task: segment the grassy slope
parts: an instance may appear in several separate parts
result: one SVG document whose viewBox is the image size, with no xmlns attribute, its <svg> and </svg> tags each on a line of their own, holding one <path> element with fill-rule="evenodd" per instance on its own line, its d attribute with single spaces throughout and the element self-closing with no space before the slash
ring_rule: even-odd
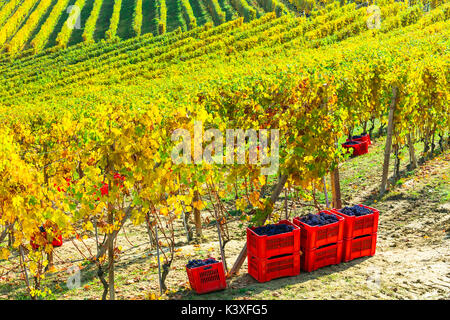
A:
<svg viewBox="0 0 450 320">
<path fill-rule="evenodd" d="M 122 0 L 122 5 L 120 13 L 120 18 L 118 27 L 117 31 L 117 35 L 122 39 L 127 39 L 133 36 L 134 36 L 134 32 L 132 28 L 134 8 L 135 8 L 135 0 L 124 0 L 123 2 Z"/>
</svg>

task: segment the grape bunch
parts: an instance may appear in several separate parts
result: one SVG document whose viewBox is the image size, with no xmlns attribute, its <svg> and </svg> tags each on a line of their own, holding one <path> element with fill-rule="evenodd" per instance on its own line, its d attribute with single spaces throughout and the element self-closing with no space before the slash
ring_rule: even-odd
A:
<svg viewBox="0 0 450 320">
<path fill-rule="evenodd" d="M 190 269 L 193 268 L 204 266 L 215 263 L 219 262 L 217 261 L 213 258 L 209 258 L 205 260 L 204 260 L 197 259 L 189 260 L 188 264 L 185 266 Z"/>
<path fill-rule="evenodd" d="M 363 133 L 360 135 L 356 135 L 351 138 L 353 139 L 359 139 L 363 137 L 367 136 L 367 133 Z"/>
<path fill-rule="evenodd" d="M 339 210 L 339 212 L 349 216 L 361 216 L 370 214 L 374 213 L 369 209 L 365 208 L 358 205 L 355 205 L 351 207 L 345 207 Z"/>
<path fill-rule="evenodd" d="M 300 218 L 300 221 L 311 226 L 321 226 L 337 222 L 340 220 L 334 215 L 323 212 L 319 213 L 321 214 L 309 214 L 306 216 Z"/>
<path fill-rule="evenodd" d="M 256 234 L 260 236 L 264 235 L 271 236 L 279 234 L 286 233 L 290 232 L 294 230 L 294 226 L 285 224 L 269 224 L 267 225 L 258 227 L 253 230 Z"/>
</svg>

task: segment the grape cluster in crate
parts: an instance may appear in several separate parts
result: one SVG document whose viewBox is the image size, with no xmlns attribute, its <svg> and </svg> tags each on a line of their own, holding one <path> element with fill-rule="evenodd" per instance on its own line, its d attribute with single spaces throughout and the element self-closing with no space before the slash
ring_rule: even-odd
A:
<svg viewBox="0 0 450 320">
<path fill-rule="evenodd" d="M 190 260 L 186 266 L 186 269 L 191 288 L 199 294 L 201 294 L 224 289 L 226 288 L 226 282 L 224 269 L 222 261 L 217 261 L 213 258 L 207 258 L 209 259 L 200 260 L 198 259 Z"/>
<path fill-rule="evenodd" d="M 259 227 L 247 228 L 247 247 L 248 273 L 253 277 L 260 282 L 265 282 L 277 278 L 288 276 L 294 276 L 300 274 L 300 228 L 287 220 L 282 220 L 278 223 Z"/>
<path fill-rule="evenodd" d="M 301 270 L 310 272 L 322 267 L 346 262 L 361 257 L 375 255 L 379 213 L 376 209 L 361 204 L 340 209 L 323 210 L 316 214 L 310 214 L 300 217 L 295 217 L 292 222 L 284 219 L 275 224 L 247 228 L 247 247 L 248 273 L 259 282 L 265 282 L 282 277 L 299 275 Z M 203 260 L 190 260 L 186 267 L 191 287 L 198 293 L 204 293 L 219 290 L 226 288 L 225 274 L 222 262 L 211 258 Z"/>
</svg>

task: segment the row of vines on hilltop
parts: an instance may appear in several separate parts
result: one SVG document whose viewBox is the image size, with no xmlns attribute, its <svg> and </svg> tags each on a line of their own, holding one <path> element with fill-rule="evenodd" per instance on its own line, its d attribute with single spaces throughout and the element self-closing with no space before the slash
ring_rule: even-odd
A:
<svg viewBox="0 0 450 320">
<path fill-rule="evenodd" d="M 49 40 L 50 36 L 57 24 L 60 18 L 64 13 L 67 6 L 68 6 L 69 0 L 58 0 L 49 15 L 46 21 L 44 22 L 36 36 L 33 39 L 30 44 L 34 52 L 40 51 L 45 47 Z"/>
<path fill-rule="evenodd" d="M 278 17 L 282 15 L 283 14 L 285 14 L 289 11 L 288 10 L 282 2 L 275 0 L 260 0 L 259 2 L 267 12 L 275 12 Z"/>
<path fill-rule="evenodd" d="M 44 56 L 13 66 L 2 84 L 7 89 L 0 93 L 0 245 L 9 235 L 12 245 L 0 247 L 0 259 L 13 259 L 13 252 L 19 253 L 19 265 L 31 297 L 42 297 L 48 290 L 40 282 L 48 262 L 45 253 L 54 250 L 44 239 L 36 239 L 42 247 L 33 251 L 29 243 L 41 224 L 48 222 L 58 227 L 48 229 L 50 239 L 59 230 L 65 238 L 82 242 L 86 236 L 95 240 L 95 247 L 78 246 L 85 260 L 97 267 L 97 274 L 104 287 L 103 298 L 115 298 L 114 265 L 121 250 L 114 244 L 126 221 L 146 225 L 152 240 L 155 226 L 160 231 L 162 245 L 168 249 L 163 256 L 163 280 L 167 277 L 175 257 L 174 224 L 186 216 L 197 215 L 205 209 L 208 199 L 216 205 L 237 186 L 250 190 L 236 201 L 236 208 L 246 213 L 249 205 L 255 213 L 247 218 L 257 225 L 273 212 L 273 200 L 261 196 L 261 188 L 269 183 L 258 164 L 224 165 L 229 150 L 222 154 L 206 140 L 203 145 L 222 161 L 197 164 L 173 163 L 172 152 L 181 140 L 172 139 L 174 130 L 183 129 L 192 134 L 197 121 L 202 121 L 204 129 L 214 128 L 222 132 L 230 128 L 279 130 L 279 167 L 272 177 L 281 188 L 286 184 L 297 190 L 304 190 L 316 185 L 345 158 L 343 151 L 335 142 L 366 122 L 378 120 L 386 124 L 390 104 L 394 106 L 394 146 L 408 143 L 406 138 L 430 140 L 433 135 L 448 136 L 450 124 L 448 103 L 450 59 L 448 48 L 450 6 L 446 4 L 427 14 L 416 15 L 416 8 L 399 8 L 399 13 L 406 12 L 402 23 L 387 23 L 396 19 L 395 15 L 385 17 L 387 26 L 376 30 L 359 30 L 342 41 L 308 43 L 335 34 L 337 24 L 345 27 L 339 14 L 324 25 L 321 16 L 310 19 L 285 16 L 277 18 L 272 14 L 244 25 L 240 19 L 217 27 L 205 26 L 185 32 L 147 38 L 141 44 L 132 40 L 97 46 L 70 49 L 56 53 L 49 60 Z M 364 19 L 359 12 L 348 11 L 343 15 L 359 23 Z M 53 60 L 55 69 L 38 76 L 35 71 L 46 69 Z M 259 151 L 259 155 L 275 151 L 273 143 Z M 72 71 L 65 68 L 67 61 L 77 62 Z M 392 2 L 388 8 L 399 6 Z M 333 16 L 333 10 L 324 14 Z"/>
<path fill-rule="evenodd" d="M 236 9 L 244 18 L 246 22 L 247 22 L 256 18 L 256 10 L 249 5 L 246 0 L 231 0 L 232 3 Z"/>
<path fill-rule="evenodd" d="M 72 19 L 68 18 L 65 22 L 61 30 L 58 34 L 56 38 L 56 45 L 63 48 L 67 47 L 74 28 L 79 27 L 81 28 L 81 25 L 77 26 L 78 21 L 77 23 L 76 19 Z M 77 15 L 81 14 L 81 10 L 83 10 L 85 3 L 86 5 L 86 0 L 76 0 L 72 8 L 72 10 L 76 10 L 77 14 Z"/>
<path fill-rule="evenodd" d="M 197 20 L 195 16 L 190 3 L 189 0 L 181 0 L 181 4 L 184 16 L 185 16 L 185 20 L 187 23 L 188 29 L 192 29 L 196 27 L 197 27 Z"/>
<path fill-rule="evenodd" d="M 8 53 L 12 55 L 19 54 L 22 50 L 31 48 L 35 52 L 42 50 L 48 43 L 49 36 L 56 33 L 55 45 L 64 48 L 68 45 L 73 29 L 67 24 L 79 15 L 86 5 L 85 0 L 78 0 L 73 3 L 71 15 L 64 23 L 60 30 L 55 30 L 59 25 L 61 17 L 66 14 L 70 2 L 66 0 L 48 1 L 49 0 L 39 1 L 35 0 L 21 1 L 12 0 L 4 4 L 0 11 L 0 46 Z M 265 12 L 276 12 L 277 16 L 287 13 L 288 9 L 278 0 L 261 0 L 250 5 L 246 0 L 226 0 L 222 4 L 215 0 L 203 0 L 202 5 L 206 6 L 216 25 L 222 24 L 228 20 L 225 12 L 230 5 L 247 21 L 257 18 L 256 12 L 260 9 L 252 6 L 262 7 Z M 94 41 L 94 35 L 103 3 L 103 0 L 95 0 L 87 18 L 81 22 L 82 26 L 76 26 L 83 29 L 82 40 L 89 43 Z M 112 39 L 116 37 L 117 28 L 119 24 L 122 0 L 115 0 L 113 6 L 108 28 L 105 34 L 105 39 Z M 134 3 L 134 10 L 131 28 L 136 36 L 140 35 L 143 21 L 148 18 L 143 16 L 142 6 L 143 1 L 139 0 Z M 183 16 L 189 29 L 195 28 L 198 24 L 196 16 L 189 0 L 178 0 L 180 4 Z M 165 1 L 157 1 L 157 10 L 154 14 L 158 17 L 158 34 L 173 30 L 167 30 L 167 11 Z M 325 4 L 319 3 L 317 8 Z M 48 8 L 52 11 L 47 14 Z"/>
<path fill-rule="evenodd" d="M 226 20 L 226 15 L 225 13 L 220 6 L 219 2 L 216 0 L 206 0 L 206 5 L 208 9 L 208 10 L 212 17 L 215 23 L 215 25 L 223 24 Z"/>
<path fill-rule="evenodd" d="M 106 32 L 105 35 L 107 39 L 111 39 L 116 37 L 117 29 L 117 28 L 119 24 L 120 13 L 122 4 L 122 0 L 115 0 L 114 3 L 112 15 L 110 19 L 110 23 L 109 28 Z"/>
<path fill-rule="evenodd" d="M 38 1 L 33 0 L 20 2 L 15 0 L 5 3 L 0 10 L 0 47 L 2 51 L 14 56 L 24 52 L 38 52 L 51 45 L 64 48 L 69 45 L 73 29 L 69 25 L 85 8 L 86 0 L 78 0 L 74 2 L 70 16 L 66 19 L 61 27 L 59 23 L 69 8 L 70 0 Z M 244 0 L 200 0 L 195 3 L 196 11 L 198 6 L 206 8 L 215 25 L 223 24 L 229 19 L 236 18 L 235 14 L 239 14 L 246 22 L 254 19 L 264 12 L 275 12 L 278 17 L 293 10 L 298 14 L 314 17 L 318 16 L 323 17 L 328 13 L 350 2 L 359 7 L 373 3 L 369 1 L 318 1 L 290 0 L 291 4 L 290 9 L 278 0 L 258 0 L 251 2 Z M 189 30 L 194 28 L 200 23 L 196 20 L 205 13 L 193 11 L 191 0 L 179 0 L 182 20 L 167 25 L 167 8 L 165 0 L 155 1 L 156 7 L 152 8 L 153 22 L 157 24 L 152 32 L 156 35 L 172 31 L 176 25 L 183 28 L 184 21 Z M 76 27 L 83 29 L 81 38 L 83 42 L 92 43 L 99 22 L 100 14 L 103 4 L 103 0 L 95 0 L 86 19 L 77 21 L 82 25 Z M 117 37 L 117 29 L 121 18 L 122 0 L 115 0 L 111 11 L 111 15 L 108 20 L 109 24 L 105 34 L 106 41 Z M 130 22 L 134 37 L 142 34 L 142 25 L 145 20 L 150 18 L 143 15 L 143 0 L 138 0 L 133 3 L 133 16 Z M 419 4 L 430 9 L 442 4 L 442 0 L 429 1 L 425 0 L 400 1 L 408 6 Z M 377 5 L 385 5 L 389 0 L 377 1 Z M 48 39 L 54 35 L 57 39 Z"/>
<path fill-rule="evenodd" d="M 135 36 L 139 36 L 141 34 L 142 22 L 143 18 L 142 13 L 142 0 L 136 0 L 135 9 L 133 16 L 133 30 L 135 34 Z"/>
<path fill-rule="evenodd" d="M 184 34 L 182 41 L 171 46 L 147 48 L 139 48 L 130 60 L 129 54 L 115 55 L 109 59 L 98 60 L 88 60 L 88 66 L 83 63 L 77 64 L 77 67 L 66 70 L 49 69 L 39 75 L 35 75 L 30 79 L 18 75 L 16 80 L 23 84 L 31 81 L 30 86 L 35 84 L 33 79 L 45 77 L 46 86 L 28 87 L 27 93 L 36 90 L 47 90 L 63 84 L 78 83 L 84 79 L 88 81 L 93 74 L 103 74 L 109 82 L 117 76 L 121 79 L 125 79 L 135 70 L 148 70 L 148 59 L 153 58 L 154 68 L 178 55 L 182 51 L 186 57 L 195 57 L 199 55 L 199 50 L 214 51 L 225 49 L 222 43 L 229 45 L 233 43 L 236 50 L 241 50 L 254 45 L 267 46 L 271 43 L 283 42 L 287 44 L 291 42 L 313 47 L 338 41 L 359 33 L 367 29 L 365 24 L 366 18 L 364 8 L 355 11 L 351 4 L 345 11 L 338 9 L 326 14 L 325 18 L 320 17 L 308 20 L 302 17 L 294 19 L 278 18 L 272 25 L 273 14 L 268 16 L 253 23 L 240 27 L 241 31 L 231 36 L 210 38 L 200 44 L 196 44 L 185 38 L 190 34 Z M 391 25 L 396 26 L 391 22 L 399 19 L 393 14 L 402 8 L 402 15 L 407 18 L 412 15 L 417 17 L 417 10 L 413 8 L 406 10 L 405 4 L 393 3 L 382 10 L 386 13 L 385 20 L 380 31 L 389 30 Z M 13 79 L 7 79 L 5 83 L 5 92 L 21 90 Z M 268 28 L 273 31 L 266 36 L 262 35 L 262 28 Z M 397 25 L 397 27 L 416 21 L 418 19 L 406 19 L 407 23 Z M 237 22 L 230 22 L 223 27 L 234 26 Z M 175 35 L 168 35 L 169 39 L 177 39 Z M 261 35 L 259 38 L 252 38 L 252 34 Z M 192 37 L 199 33 L 193 30 Z M 112 49 L 118 45 L 111 44 Z M 343 26 L 339 30 L 337 26 Z M 146 69 L 141 67 L 147 65 Z M 290 23 L 283 23 L 290 20 Z M 390 10 L 391 6 L 394 10 Z"/>
</svg>

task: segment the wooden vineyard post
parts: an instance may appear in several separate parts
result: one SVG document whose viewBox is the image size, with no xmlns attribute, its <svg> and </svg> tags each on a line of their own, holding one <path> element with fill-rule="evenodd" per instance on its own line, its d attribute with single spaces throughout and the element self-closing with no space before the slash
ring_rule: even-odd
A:
<svg viewBox="0 0 450 320">
<path fill-rule="evenodd" d="M 392 143 L 392 137 L 394 126 L 394 113 L 397 101 L 397 87 L 393 87 L 392 92 L 392 98 L 389 110 L 389 114 L 388 123 L 386 143 L 385 147 L 384 158 L 382 178 L 380 189 L 380 195 L 383 195 L 386 191 L 387 182 L 388 178 L 390 156 Z"/>
<path fill-rule="evenodd" d="M 245 260 L 247 255 L 247 244 L 246 242 L 240 253 L 233 266 L 228 274 L 228 278 L 237 272 L 238 272 Z M 269 201 L 273 206 L 278 198 L 288 178 L 286 174 L 279 177 L 278 182 L 273 191 Z M 265 211 L 264 209 L 264 214 L 261 218 L 260 225 L 264 224 L 266 220 L 272 211 L 266 206 Z"/>
<path fill-rule="evenodd" d="M 338 209 L 342 208 L 341 192 L 340 187 L 339 167 L 337 166 L 330 174 L 331 181 L 332 195 L 332 204 L 333 208 Z"/>
</svg>

